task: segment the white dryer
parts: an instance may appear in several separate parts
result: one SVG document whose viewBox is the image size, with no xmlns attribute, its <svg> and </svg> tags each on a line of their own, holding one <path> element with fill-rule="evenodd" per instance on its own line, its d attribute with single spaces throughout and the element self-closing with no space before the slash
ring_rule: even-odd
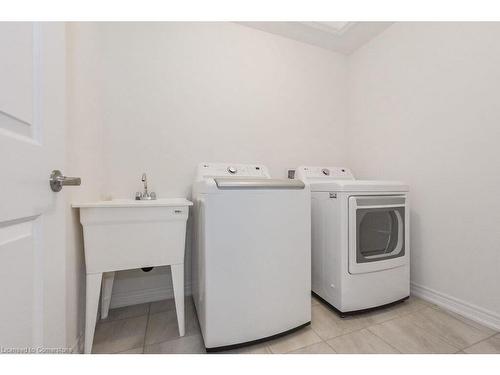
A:
<svg viewBox="0 0 500 375">
<path fill-rule="evenodd" d="M 207 351 L 223 350 L 261 341 L 287 333 L 311 323 L 311 303 L 310 299 L 311 281 L 310 192 L 303 182 L 297 180 L 271 179 L 267 168 L 262 165 L 220 164 L 204 163 L 199 166 L 193 190 L 195 228 L 192 261 L 193 295 L 202 334 Z"/>
<path fill-rule="evenodd" d="M 342 315 L 374 308 L 404 300 L 409 297 L 409 262 L 410 258 L 409 233 L 409 211 L 408 186 L 403 183 L 394 181 L 381 181 L 355 180 L 349 169 L 334 167 L 299 167 L 296 172 L 296 177 L 306 183 L 311 189 L 312 235 L 312 292 L 331 305 Z"/>
</svg>

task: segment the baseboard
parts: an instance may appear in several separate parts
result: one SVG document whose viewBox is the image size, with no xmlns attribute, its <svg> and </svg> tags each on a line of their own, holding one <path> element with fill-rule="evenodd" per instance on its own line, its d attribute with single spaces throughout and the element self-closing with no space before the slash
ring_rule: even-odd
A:
<svg viewBox="0 0 500 375">
<path fill-rule="evenodd" d="M 500 330 L 500 314 L 490 311 L 464 301 L 445 294 L 411 282 L 411 294 L 444 308 L 495 330 Z"/>
<path fill-rule="evenodd" d="M 127 292 L 124 293 L 112 294 L 110 308 L 116 308 L 126 306 L 157 301 L 165 299 L 169 299 L 174 297 L 173 288 L 171 287 L 161 287 L 157 288 L 152 288 Z M 186 283 L 185 288 L 185 295 L 191 295 L 191 285 Z"/>
</svg>

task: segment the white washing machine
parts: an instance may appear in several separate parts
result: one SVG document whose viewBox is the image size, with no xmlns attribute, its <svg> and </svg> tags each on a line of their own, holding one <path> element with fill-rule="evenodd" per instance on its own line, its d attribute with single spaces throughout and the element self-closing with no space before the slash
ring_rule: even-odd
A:
<svg viewBox="0 0 500 375">
<path fill-rule="evenodd" d="M 301 180 L 271 179 L 267 169 L 264 165 L 220 164 L 204 163 L 199 166 L 193 190 L 195 228 L 192 261 L 193 295 L 202 334 L 207 351 L 223 350 L 261 341 L 287 333 L 309 324 L 311 319 L 311 253 L 310 190 Z"/>
<path fill-rule="evenodd" d="M 381 181 L 355 180 L 349 169 L 334 167 L 299 167 L 296 172 L 296 178 L 304 181 L 311 191 L 312 233 L 312 291 L 343 315 L 382 306 L 404 300 L 409 297 L 409 263 L 410 257 L 409 234 L 409 211 L 408 186 L 403 183 L 394 181 Z"/>
</svg>

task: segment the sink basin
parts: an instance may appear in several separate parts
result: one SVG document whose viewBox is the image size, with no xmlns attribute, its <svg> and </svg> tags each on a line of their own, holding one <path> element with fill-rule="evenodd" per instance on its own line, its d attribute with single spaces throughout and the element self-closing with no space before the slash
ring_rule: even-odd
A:
<svg viewBox="0 0 500 375">
<path fill-rule="evenodd" d="M 80 221 L 83 227 L 85 255 L 87 273 L 98 273 L 153 266 L 183 263 L 184 257 L 186 223 L 191 202 L 182 198 L 172 198 L 147 201 L 139 201 L 128 199 L 123 199 L 73 204 L 73 208 L 80 208 Z"/>
</svg>

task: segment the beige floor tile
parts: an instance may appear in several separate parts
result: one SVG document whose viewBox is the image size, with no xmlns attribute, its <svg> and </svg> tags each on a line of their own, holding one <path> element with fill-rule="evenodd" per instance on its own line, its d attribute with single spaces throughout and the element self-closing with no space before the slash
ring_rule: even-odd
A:
<svg viewBox="0 0 500 375">
<path fill-rule="evenodd" d="M 471 326 L 443 311 L 431 308 L 426 308 L 411 314 L 414 318 L 413 323 L 426 330 L 444 339 L 454 346 L 460 349 L 463 349 L 487 338 L 491 335 Z"/>
<path fill-rule="evenodd" d="M 500 334 L 496 335 L 478 343 L 470 347 L 463 350 L 465 353 L 472 354 L 500 354 Z"/>
<path fill-rule="evenodd" d="M 172 309 L 150 315 L 146 335 L 145 344 L 149 345 L 179 338 L 179 335 L 176 310 Z M 200 333 L 199 327 L 193 303 L 187 302 L 185 306 L 185 335 L 187 336 Z"/>
<path fill-rule="evenodd" d="M 392 306 L 386 308 L 374 310 L 374 311 L 360 315 L 365 321 L 367 326 L 369 326 L 385 322 L 386 321 L 401 317 L 398 311 L 397 306 Z"/>
<path fill-rule="evenodd" d="M 363 328 L 362 330 L 328 340 L 327 342 L 337 353 L 346 354 L 389 354 L 398 353 L 398 351 L 368 330 Z"/>
<path fill-rule="evenodd" d="M 99 323 L 96 327 L 92 352 L 95 353 L 116 353 L 143 346 L 148 316 L 144 315 L 142 316 L 133 318 L 116 320 L 107 322 Z"/>
<path fill-rule="evenodd" d="M 149 315 L 149 320 L 146 334 L 145 345 L 149 345 L 159 343 L 164 341 L 173 340 L 179 338 L 179 334 L 177 318 L 175 310 L 171 310 Z M 186 320 L 186 329 L 188 324 Z"/>
<path fill-rule="evenodd" d="M 143 352 L 143 348 L 142 346 L 140 347 L 128 350 L 121 352 L 117 353 L 120 354 L 142 354 Z"/>
<path fill-rule="evenodd" d="M 321 342 L 321 338 L 309 327 L 305 327 L 293 333 L 291 333 L 277 339 L 270 341 L 268 345 L 271 351 L 276 354 L 285 353 L 293 351 L 316 343 Z"/>
<path fill-rule="evenodd" d="M 202 337 L 199 333 L 198 335 L 185 336 L 177 339 L 150 345 L 145 346 L 144 351 L 145 354 L 202 354 L 206 353 Z"/>
<path fill-rule="evenodd" d="M 175 301 L 172 297 L 172 299 L 169 299 L 157 301 L 151 303 L 150 312 L 152 314 L 165 311 L 174 310 L 175 310 Z M 191 303 L 192 299 L 188 297 L 187 296 L 185 299 L 185 304 Z"/>
<path fill-rule="evenodd" d="M 149 314 L 149 303 L 144 303 L 146 304 L 141 304 L 123 307 L 114 309 L 110 309 L 107 318 L 100 321 L 103 322 L 111 321 L 115 320 L 131 318 Z"/>
<path fill-rule="evenodd" d="M 369 323 L 362 314 L 358 315 L 341 318 L 331 309 L 321 303 L 312 307 L 312 319 L 311 326 L 314 331 L 324 340 L 349 333 L 367 327 Z"/>
<path fill-rule="evenodd" d="M 304 354 L 349 353 L 394 353 L 398 350 L 405 353 L 473 353 L 480 354 L 493 353 L 500 354 L 500 336 L 495 331 L 454 313 L 447 311 L 414 296 L 402 304 L 368 313 L 341 318 L 332 310 L 315 297 L 311 297 L 312 311 L 312 326 L 272 341 L 229 351 L 222 353 L 247 354 L 286 353 Z M 174 299 L 170 299 L 147 304 L 136 305 L 110 310 L 108 318 L 98 323 L 94 339 L 93 353 L 118 353 L 125 354 L 154 353 L 205 353 L 192 298 L 186 296 L 186 336 L 179 339 Z M 328 340 L 328 344 L 320 340 Z"/>
<path fill-rule="evenodd" d="M 324 342 L 320 342 L 291 352 L 288 354 L 335 354 L 335 352 L 329 345 Z"/>
<path fill-rule="evenodd" d="M 403 302 L 392 307 L 401 317 L 408 315 L 414 312 L 419 311 L 425 308 L 433 306 L 433 305 L 423 300 L 416 297 L 410 297 L 409 299 Z"/>
<path fill-rule="evenodd" d="M 446 313 L 468 325 L 473 327 L 487 335 L 492 336 L 499 332 L 492 329 L 458 314 L 434 305 L 432 308 Z"/>
<path fill-rule="evenodd" d="M 456 353 L 458 349 L 442 339 L 419 327 L 413 323 L 414 318 L 411 314 L 404 317 L 388 321 L 368 328 L 370 331 L 401 352 L 410 354 L 413 353 L 429 354 L 434 353 Z"/>
<path fill-rule="evenodd" d="M 231 350 L 219 352 L 217 353 L 224 354 L 271 354 L 271 352 L 266 341 L 263 343 L 257 344 Z"/>
<path fill-rule="evenodd" d="M 435 306 L 436 305 L 432 303 L 414 295 L 410 295 L 409 299 L 405 300 L 408 301 L 412 301 L 423 304 L 429 307 L 431 306 Z"/>
</svg>

